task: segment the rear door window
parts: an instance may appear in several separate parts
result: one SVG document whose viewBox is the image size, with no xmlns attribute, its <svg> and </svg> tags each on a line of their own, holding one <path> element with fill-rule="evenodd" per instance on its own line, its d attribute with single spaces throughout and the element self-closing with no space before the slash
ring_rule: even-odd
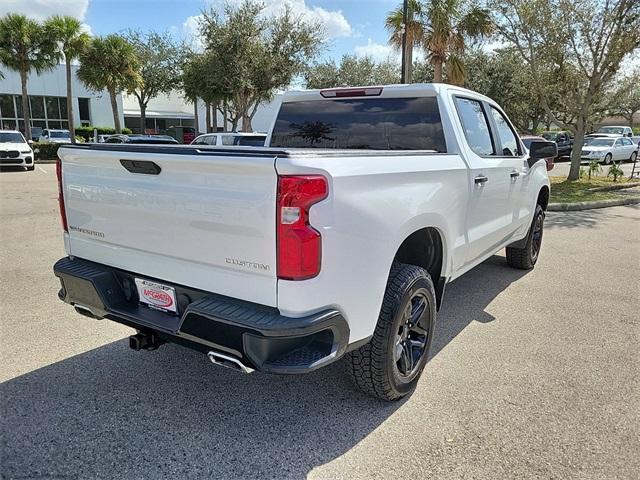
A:
<svg viewBox="0 0 640 480">
<path fill-rule="evenodd" d="M 283 103 L 277 118 L 272 134 L 270 146 L 281 148 L 363 149 L 382 150 L 429 150 L 437 152 L 446 152 L 446 146 L 438 104 L 436 97 L 395 98 L 365 97 L 361 98 L 290 102 Z"/>
<path fill-rule="evenodd" d="M 240 146 L 264 146 L 266 136 L 238 136 L 236 144 Z"/>
<path fill-rule="evenodd" d="M 502 151 L 502 156 L 511 156 L 515 157 L 520 155 L 518 141 L 515 134 L 503 114 L 494 108 L 490 107 L 493 119 L 497 128 L 497 135 L 501 145 Z"/>
<path fill-rule="evenodd" d="M 455 101 L 457 106 L 458 114 L 469 146 L 478 156 L 488 156 L 495 155 L 495 152 L 487 119 L 481 102 L 476 100 L 460 97 L 456 97 Z"/>
</svg>

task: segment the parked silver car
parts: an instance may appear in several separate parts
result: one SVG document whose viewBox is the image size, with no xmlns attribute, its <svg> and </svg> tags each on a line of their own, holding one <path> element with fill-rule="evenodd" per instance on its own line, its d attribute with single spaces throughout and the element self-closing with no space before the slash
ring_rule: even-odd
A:
<svg viewBox="0 0 640 480">
<path fill-rule="evenodd" d="M 608 165 L 613 162 L 624 161 L 629 160 L 633 162 L 636 158 L 638 153 L 637 151 L 638 147 L 633 142 L 631 138 L 625 137 L 612 138 L 606 137 L 590 137 L 585 139 L 581 154 L 582 161 L 586 163 L 595 160 Z"/>
</svg>

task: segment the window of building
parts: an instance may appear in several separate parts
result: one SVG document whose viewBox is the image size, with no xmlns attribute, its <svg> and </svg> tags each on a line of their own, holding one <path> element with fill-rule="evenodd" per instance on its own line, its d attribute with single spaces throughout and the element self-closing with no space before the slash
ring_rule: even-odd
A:
<svg viewBox="0 0 640 480">
<path fill-rule="evenodd" d="M 91 119 L 90 115 L 90 111 L 89 98 L 78 98 L 79 112 L 79 117 L 82 123 L 87 122 L 90 124 Z"/>
<path fill-rule="evenodd" d="M 61 128 L 68 129 L 66 97 L 29 95 L 30 117 L 32 127 L 57 129 Z M 24 124 L 22 112 L 22 96 L 16 95 L 0 94 L 0 125 L 4 128 L 16 128 L 16 123 L 24 132 Z M 88 103 L 89 99 L 79 99 L 81 124 L 86 125 L 90 124 L 90 120 L 88 117 Z"/>
<path fill-rule="evenodd" d="M 10 95 L 0 95 L 0 117 L 5 118 L 15 118 L 15 110 L 13 101 L 13 97 Z"/>
</svg>

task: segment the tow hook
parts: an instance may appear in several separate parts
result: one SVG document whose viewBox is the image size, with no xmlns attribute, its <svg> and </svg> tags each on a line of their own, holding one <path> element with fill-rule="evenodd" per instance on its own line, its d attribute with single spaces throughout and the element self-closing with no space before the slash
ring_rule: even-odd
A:
<svg viewBox="0 0 640 480">
<path fill-rule="evenodd" d="M 156 350 L 159 346 L 165 343 L 157 337 L 157 335 L 151 332 L 138 332 L 138 333 L 129 337 L 129 344 L 130 348 L 137 351 L 142 350 Z"/>
</svg>

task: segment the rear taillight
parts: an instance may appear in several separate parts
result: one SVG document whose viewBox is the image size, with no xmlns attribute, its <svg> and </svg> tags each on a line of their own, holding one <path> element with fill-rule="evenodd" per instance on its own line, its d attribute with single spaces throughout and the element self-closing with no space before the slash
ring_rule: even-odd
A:
<svg viewBox="0 0 640 480">
<path fill-rule="evenodd" d="M 322 247 L 320 233 L 309 224 L 309 213 L 311 206 L 327 197 L 328 191 L 328 184 L 325 177 L 318 175 L 308 175 L 306 176 L 278 176 L 277 211 L 277 261 L 278 278 L 289 280 L 302 280 L 314 277 L 320 272 Z"/>
<path fill-rule="evenodd" d="M 59 197 L 58 197 L 61 220 L 64 231 L 68 233 L 68 227 L 65 207 L 63 191 L 62 176 L 62 164 L 60 159 L 57 159 L 56 164 L 56 173 L 58 185 L 58 191 Z"/>
</svg>

